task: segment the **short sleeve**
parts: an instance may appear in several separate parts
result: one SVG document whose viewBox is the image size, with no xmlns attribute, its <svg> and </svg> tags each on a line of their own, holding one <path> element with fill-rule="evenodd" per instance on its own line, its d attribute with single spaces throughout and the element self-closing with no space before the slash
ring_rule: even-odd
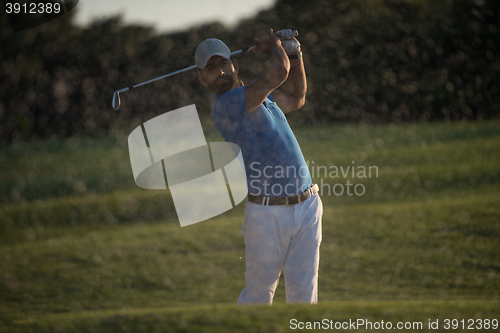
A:
<svg viewBox="0 0 500 333">
<path fill-rule="evenodd" d="M 218 96 L 212 107 L 211 115 L 216 127 L 226 140 L 234 142 L 233 139 L 246 117 L 245 102 L 245 87 L 241 86 L 231 90 L 222 95 Z"/>
</svg>

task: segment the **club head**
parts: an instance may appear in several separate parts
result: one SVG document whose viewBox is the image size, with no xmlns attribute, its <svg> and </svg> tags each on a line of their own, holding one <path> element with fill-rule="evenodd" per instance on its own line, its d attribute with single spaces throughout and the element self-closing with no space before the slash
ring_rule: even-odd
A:
<svg viewBox="0 0 500 333">
<path fill-rule="evenodd" d="M 112 105 L 112 106 L 114 110 L 118 110 L 120 108 L 121 102 L 120 98 L 119 91 L 115 91 L 113 96 Z"/>
</svg>

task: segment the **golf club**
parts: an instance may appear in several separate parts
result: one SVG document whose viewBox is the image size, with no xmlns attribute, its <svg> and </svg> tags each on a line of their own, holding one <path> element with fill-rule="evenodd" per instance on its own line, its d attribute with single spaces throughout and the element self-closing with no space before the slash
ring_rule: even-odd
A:
<svg viewBox="0 0 500 333">
<path fill-rule="evenodd" d="M 125 92 L 138 87 L 160 80 L 168 77 L 188 71 L 197 68 L 196 64 L 191 66 L 156 78 L 147 81 L 118 90 L 114 92 L 112 102 L 112 106 L 114 110 L 118 110 L 121 105 L 120 93 Z M 239 55 L 239 54 L 247 52 L 254 49 L 256 45 L 252 45 L 231 53 L 231 56 Z M 298 36 L 298 30 L 293 31 L 293 36 Z M 269 32 L 272 33 L 272 30 Z"/>
</svg>

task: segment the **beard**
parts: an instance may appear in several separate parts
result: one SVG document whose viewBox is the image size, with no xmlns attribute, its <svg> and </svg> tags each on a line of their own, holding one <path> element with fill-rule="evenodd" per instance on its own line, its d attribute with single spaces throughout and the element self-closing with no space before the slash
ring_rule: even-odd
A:
<svg viewBox="0 0 500 333">
<path fill-rule="evenodd" d="M 209 85 L 210 90 L 211 90 L 218 95 L 221 95 L 225 93 L 230 90 L 243 85 L 243 83 L 239 77 L 238 76 L 237 72 L 236 71 L 229 75 L 224 75 L 220 77 L 217 78 L 214 83 Z"/>
</svg>

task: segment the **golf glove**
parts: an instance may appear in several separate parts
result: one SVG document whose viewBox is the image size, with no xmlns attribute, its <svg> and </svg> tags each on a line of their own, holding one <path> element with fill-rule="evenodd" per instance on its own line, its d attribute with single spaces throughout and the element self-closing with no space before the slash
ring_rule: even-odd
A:
<svg viewBox="0 0 500 333">
<path fill-rule="evenodd" d="M 291 38 L 293 39 L 283 40 L 282 39 L 281 44 L 287 55 L 290 55 L 297 51 L 297 50 L 301 44 L 300 44 L 296 38 Z"/>
<path fill-rule="evenodd" d="M 293 37 L 298 35 L 298 31 L 293 31 L 290 29 L 285 29 L 278 31 L 274 34 L 281 39 L 281 44 L 283 48 L 288 55 L 293 54 L 297 50 L 300 45 L 299 41 Z"/>
</svg>

